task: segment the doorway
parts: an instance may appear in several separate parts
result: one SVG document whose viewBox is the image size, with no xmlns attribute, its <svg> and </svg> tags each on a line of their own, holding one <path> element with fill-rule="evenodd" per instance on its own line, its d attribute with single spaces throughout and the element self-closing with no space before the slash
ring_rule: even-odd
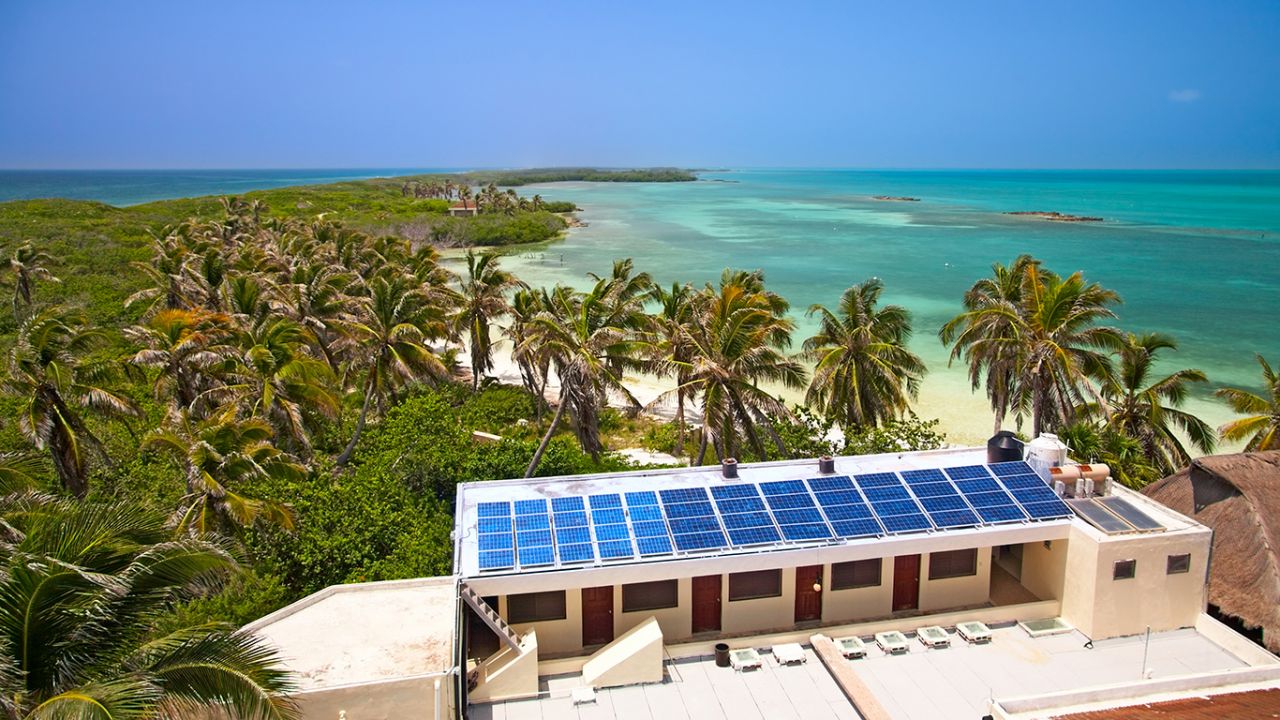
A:
<svg viewBox="0 0 1280 720">
<path fill-rule="evenodd" d="M 613 605 L 613 586 L 582 588 L 582 644 L 586 646 L 607 644 L 614 639 Z"/>
<path fill-rule="evenodd" d="M 721 630 L 721 589 L 722 583 L 720 575 L 696 577 L 692 578 L 692 617 L 691 632 L 695 634 L 703 632 L 717 632 Z"/>
<path fill-rule="evenodd" d="M 920 567 L 921 555 L 897 556 L 894 561 L 894 568 L 892 612 L 917 609 L 919 601 Z"/>
<path fill-rule="evenodd" d="M 804 566 L 796 568 L 795 613 L 795 623 L 821 620 L 822 608 L 822 566 Z"/>
</svg>

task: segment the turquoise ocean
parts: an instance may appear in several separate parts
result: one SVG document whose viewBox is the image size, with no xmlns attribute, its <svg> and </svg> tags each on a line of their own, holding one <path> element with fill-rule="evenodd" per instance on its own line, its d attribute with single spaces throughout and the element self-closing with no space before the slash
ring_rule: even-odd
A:
<svg viewBox="0 0 1280 720">
<path fill-rule="evenodd" d="M 628 257 L 662 283 L 714 281 L 725 267 L 764 270 L 769 287 L 790 299 L 799 328 L 796 345 L 814 328 L 803 312 L 813 303 L 834 305 L 845 287 L 873 276 L 885 281 L 884 302 L 902 304 L 912 311 L 916 333 L 911 344 L 931 368 L 916 409 L 922 416 L 940 418 L 952 441 L 980 441 L 992 428 L 984 396 L 971 394 L 963 367 L 948 367 L 946 349 L 937 341 L 936 330 L 960 309 L 962 293 L 995 262 L 1007 263 L 1021 253 L 1032 253 L 1060 274 L 1078 271 L 1123 295 L 1117 325 L 1128 330 L 1169 332 L 1181 345 L 1165 366 L 1202 368 L 1212 381 L 1188 406 L 1216 425 L 1231 418 L 1230 411 L 1209 396 L 1220 385 L 1260 386 L 1254 352 L 1280 362 L 1280 172 L 1120 171 L 883 171 L 772 169 L 701 172 L 701 182 L 665 184 L 563 183 L 522 188 L 521 193 L 577 201 L 586 227 L 572 229 L 565 240 L 533 251 L 514 251 L 506 263 L 532 284 L 588 284 L 588 273 L 607 273 L 613 259 Z M 77 197 L 124 205 L 169 197 L 242 192 L 253 189 L 420 172 L 399 169 L 313 170 L 54 172 L 0 171 L 0 200 L 27 197 Z M 1105 222 L 1068 224 L 1003 215 L 1021 209 L 1101 216 Z M 878 202 L 873 195 L 919 197 L 919 202 Z"/>
</svg>

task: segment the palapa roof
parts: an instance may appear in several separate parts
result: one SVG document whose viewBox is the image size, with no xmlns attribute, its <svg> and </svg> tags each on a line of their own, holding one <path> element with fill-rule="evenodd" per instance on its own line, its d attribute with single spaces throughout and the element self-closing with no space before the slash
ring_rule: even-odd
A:
<svg viewBox="0 0 1280 720">
<path fill-rule="evenodd" d="M 1193 461 L 1190 466 L 1145 488 L 1143 492 L 1153 499 L 1214 529 L 1208 600 L 1224 613 L 1238 618 L 1250 627 L 1262 627 L 1269 650 L 1280 651 L 1280 450 L 1204 457 Z"/>
<path fill-rule="evenodd" d="M 1170 701 L 1058 716 L 1057 720 L 1178 720 L 1221 720 L 1225 718 L 1252 718 L 1275 717 L 1276 709 L 1280 703 L 1280 689 L 1269 688 L 1257 690 L 1227 694 L 1191 697 Z"/>
</svg>

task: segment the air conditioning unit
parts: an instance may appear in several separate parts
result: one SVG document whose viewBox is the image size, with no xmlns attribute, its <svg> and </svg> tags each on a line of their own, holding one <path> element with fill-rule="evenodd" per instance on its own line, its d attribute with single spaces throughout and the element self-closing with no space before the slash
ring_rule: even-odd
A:
<svg viewBox="0 0 1280 720">
<path fill-rule="evenodd" d="M 1076 483 L 1079 489 L 1079 495 L 1082 497 L 1088 497 L 1094 495 L 1095 485 L 1093 479 L 1083 478 Z"/>
<path fill-rule="evenodd" d="M 1066 484 L 1061 480 L 1056 480 L 1054 483 L 1053 488 L 1056 495 L 1060 498 L 1066 496 Z"/>
</svg>

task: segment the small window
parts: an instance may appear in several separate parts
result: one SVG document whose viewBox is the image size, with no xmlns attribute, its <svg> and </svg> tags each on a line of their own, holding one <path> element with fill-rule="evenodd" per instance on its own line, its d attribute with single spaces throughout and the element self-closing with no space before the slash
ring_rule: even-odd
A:
<svg viewBox="0 0 1280 720">
<path fill-rule="evenodd" d="M 935 580 L 958 577 L 973 576 L 977 574 L 977 549 L 971 549 L 931 553 L 929 561 L 929 580 Z"/>
<path fill-rule="evenodd" d="M 1136 573 L 1136 560 L 1132 559 L 1120 560 L 1114 563 L 1113 576 L 1113 580 L 1131 579 L 1135 577 Z"/>
<path fill-rule="evenodd" d="M 1169 555 L 1167 559 L 1167 574 L 1179 574 L 1188 573 L 1190 569 L 1190 554 L 1179 554 L 1175 555 Z"/>
<path fill-rule="evenodd" d="M 881 582 L 882 572 L 882 561 L 879 557 L 874 559 L 839 563 L 832 564 L 831 590 L 839 590 L 879 586 Z"/>
<path fill-rule="evenodd" d="M 512 624 L 545 621 L 561 620 L 567 618 L 565 595 L 565 591 L 550 591 L 544 592 L 509 595 L 507 599 L 508 622 Z"/>
<path fill-rule="evenodd" d="M 781 570 L 765 570 L 753 572 L 735 573 L 729 575 L 729 600 L 734 601 L 774 597 L 780 597 L 782 593 L 781 588 Z"/>
<path fill-rule="evenodd" d="M 678 606 L 678 583 L 675 579 L 662 581 L 628 584 L 622 586 L 622 612 L 632 612 L 674 608 Z"/>
</svg>

